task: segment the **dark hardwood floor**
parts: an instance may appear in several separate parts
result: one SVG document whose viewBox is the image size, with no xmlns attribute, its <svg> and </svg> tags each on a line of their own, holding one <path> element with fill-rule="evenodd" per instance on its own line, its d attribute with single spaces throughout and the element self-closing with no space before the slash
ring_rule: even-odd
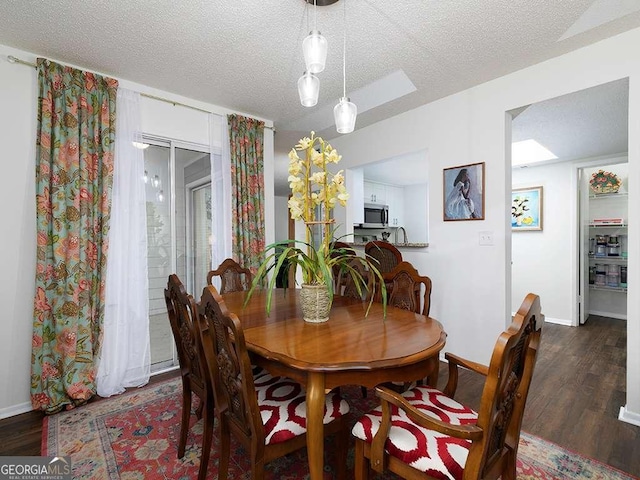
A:
<svg viewBox="0 0 640 480">
<path fill-rule="evenodd" d="M 591 316 L 586 325 L 576 328 L 547 324 L 543 326 L 541 347 L 523 422 L 523 430 L 574 451 L 608 464 L 636 476 L 640 475 L 640 428 L 617 420 L 619 409 L 625 403 L 626 345 L 626 321 Z M 40 455 L 42 414 L 31 412 L 0 421 L 0 455 Z M 470 372 L 461 372 L 457 399 L 475 408 L 479 405 L 483 379 Z M 447 366 L 442 364 L 439 385 L 446 383 Z M 174 372 L 152 378 L 154 383 L 179 373 Z"/>
<path fill-rule="evenodd" d="M 595 459 L 636 476 L 640 476 L 640 427 L 618 420 L 619 409 L 626 402 L 626 321 L 591 316 L 586 324 L 577 328 L 550 324 L 543 325 L 542 330 L 541 346 L 523 420 L 522 430 L 562 446 L 567 449 Z M 477 409 L 484 379 L 468 371 L 462 371 L 457 396 L 459 401 Z M 447 368 L 443 363 L 439 385 L 444 385 L 444 377 L 447 373 Z"/>
</svg>

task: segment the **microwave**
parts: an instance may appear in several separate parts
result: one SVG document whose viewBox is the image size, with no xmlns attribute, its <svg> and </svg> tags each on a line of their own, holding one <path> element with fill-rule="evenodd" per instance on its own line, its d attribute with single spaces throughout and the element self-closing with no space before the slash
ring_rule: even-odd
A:
<svg viewBox="0 0 640 480">
<path fill-rule="evenodd" d="M 359 226 L 362 228 L 383 228 L 387 227 L 389 219 L 389 209 L 388 205 L 365 203 L 364 206 L 364 223 Z"/>
</svg>

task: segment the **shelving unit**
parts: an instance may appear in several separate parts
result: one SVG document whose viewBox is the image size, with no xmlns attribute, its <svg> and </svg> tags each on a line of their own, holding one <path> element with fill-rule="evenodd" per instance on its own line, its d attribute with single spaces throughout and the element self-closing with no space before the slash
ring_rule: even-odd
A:
<svg viewBox="0 0 640 480">
<path fill-rule="evenodd" d="M 603 285 L 590 285 L 589 288 L 593 290 L 612 291 L 617 292 L 621 292 L 626 293 L 628 288 L 624 287 L 614 287 Z"/>
<path fill-rule="evenodd" d="M 627 264 L 626 249 L 628 244 L 627 240 L 628 197 L 626 193 L 614 193 L 610 194 L 589 194 L 588 199 L 588 210 L 583 217 L 589 219 L 585 232 L 589 246 L 586 262 L 587 268 L 584 275 L 589 275 L 585 282 L 588 286 L 589 295 L 588 300 L 588 311 L 594 314 L 611 316 L 615 318 L 626 318 L 627 287 L 626 282 L 626 270 Z"/>
</svg>

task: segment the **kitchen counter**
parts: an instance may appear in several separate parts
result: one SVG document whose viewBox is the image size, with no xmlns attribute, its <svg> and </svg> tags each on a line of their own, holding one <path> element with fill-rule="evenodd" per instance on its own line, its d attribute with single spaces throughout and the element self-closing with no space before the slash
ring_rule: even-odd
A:
<svg viewBox="0 0 640 480">
<path fill-rule="evenodd" d="M 397 248 L 424 248 L 430 245 L 427 243 L 410 243 L 412 242 L 404 243 L 399 243 L 387 242 L 389 243 Z M 364 247 L 368 242 L 346 242 L 350 245 L 356 247 Z"/>
</svg>

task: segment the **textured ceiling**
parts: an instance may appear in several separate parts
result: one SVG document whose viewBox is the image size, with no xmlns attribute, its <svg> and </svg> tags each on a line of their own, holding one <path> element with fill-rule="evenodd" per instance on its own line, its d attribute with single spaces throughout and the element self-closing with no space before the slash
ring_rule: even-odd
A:
<svg viewBox="0 0 640 480">
<path fill-rule="evenodd" d="M 512 141 L 516 142 L 530 139 L 534 139 L 556 155 L 558 159 L 546 163 L 607 156 L 626 153 L 628 149 L 628 79 L 623 79 L 534 104 L 525 109 L 514 118 L 512 125 Z"/>
<path fill-rule="evenodd" d="M 307 12 L 305 0 L 180 0 L 98 0 L 0 0 L 0 43 L 46 57 L 274 121 L 277 130 L 275 150 L 286 149 L 313 123 L 313 115 L 330 110 L 342 94 L 342 68 L 343 0 L 331 6 L 317 8 L 317 26 L 330 42 L 326 70 L 320 74 L 321 87 L 319 104 L 311 109 L 300 106 L 295 82 L 305 69 L 300 44 L 310 29 Z M 368 85 L 398 71 L 404 72 L 417 90 L 358 115 L 358 128 L 613 35 L 640 26 L 640 0 L 350 0 L 346 2 L 348 30 L 347 43 L 347 93 L 367 89 Z M 315 129 L 326 138 L 336 136 L 334 126 Z M 327 124 L 318 117 L 318 125 Z"/>
</svg>

